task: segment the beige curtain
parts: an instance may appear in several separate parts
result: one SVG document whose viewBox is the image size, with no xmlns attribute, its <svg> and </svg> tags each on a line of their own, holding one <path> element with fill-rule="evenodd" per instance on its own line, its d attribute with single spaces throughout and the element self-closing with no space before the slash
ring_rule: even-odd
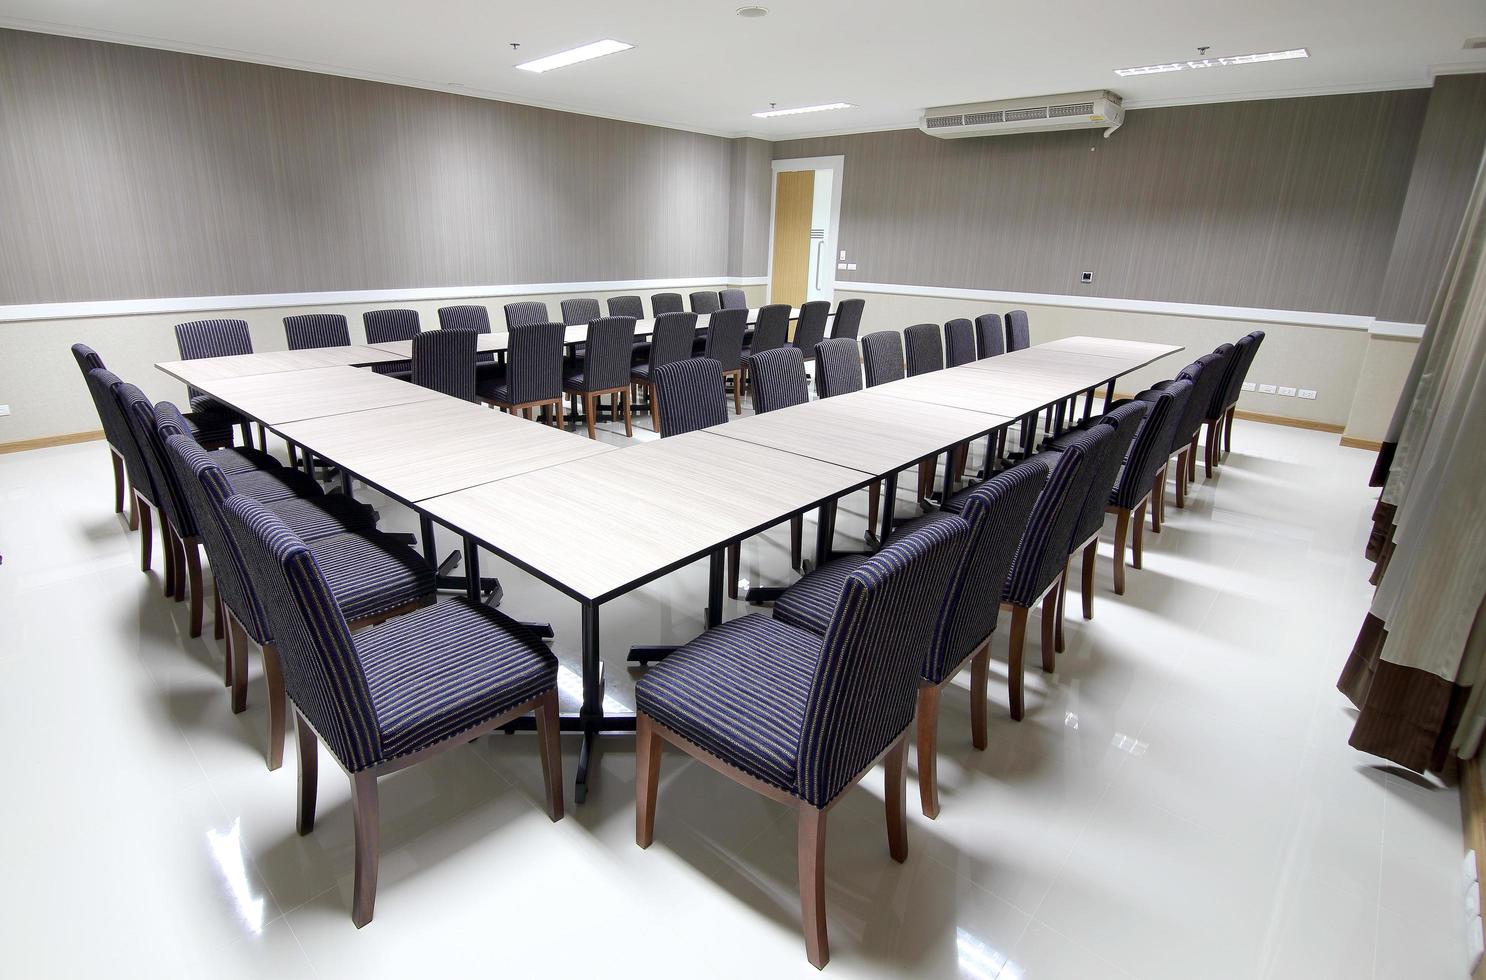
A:
<svg viewBox="0 0 1486 980">
<path fill-rule="evenodd" d="M 1479 172 L 1458 240 L 1429 321 L 1425 344 L 1414 372 L 1417 379 L 1401 428 L 1382 500 L 1395 508 L 1393 543 L 1369 616 L 1339 685 L 1361 708 L 1351 744 L 1415 769 L 1439 768 L 1459 732 L 1468 739 L 1457 746 L 1472 752 L 1486 723 L 1484 697 L 1469 697 L 1478 686 L 1486 629 L 1478 623 L 1486 590 L 1486 183 Z"/>
</svg>

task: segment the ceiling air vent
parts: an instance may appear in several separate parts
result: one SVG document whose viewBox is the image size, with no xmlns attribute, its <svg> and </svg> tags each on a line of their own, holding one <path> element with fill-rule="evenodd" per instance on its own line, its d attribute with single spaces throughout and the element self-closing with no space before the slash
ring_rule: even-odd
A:
<svg viewBox="0 0 1486 980">
<path fill-rule="evenodd" d="M 1044 119 L 1048 118 L 1048 110 L 1046 106 L 1041 107 L 1005 110 L 1004 121 L 1009 122 L 1015 122 Z"/>
<path fill-rule="evenodd" d="M 964 125 L 982 125 L 992 123 L 999 123 L 1003 121 L 1004 117 L 1004 113 L 1000 111 L 969 113 L 963 115 Z"/>
<path fill-rule="evenodd" d="M 936 107 L 925 111 L 920 123 L 920 130 L 940 138 L 954 138 L 1088 128 L 1103 128 L 1107 137 L 1123 123 L 1124 111 L 1120 97 L 1108 91 L 1093 91 L 972 104 Z"/>
<path fill-rule="evenodd" d="M 1093 104 L 1089 102 L 1051 106 L 1048 110 L 1048 118 L 1079 116 L 1086 116 L 1092 114 L 1094 110 Z"/>
<path fill-rule="evenodd" d="M 946 116 L 928 117 L 925 121 L 925 125 L 927 129 L 932 129 L 961 126 L 964 124 L 964 115 L 944 115 Z"/>
</svg>

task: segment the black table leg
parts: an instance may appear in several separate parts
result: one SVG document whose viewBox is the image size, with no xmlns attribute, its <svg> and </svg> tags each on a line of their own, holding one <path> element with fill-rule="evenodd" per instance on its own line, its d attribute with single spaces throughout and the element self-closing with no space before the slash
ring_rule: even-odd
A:
<svg viewBox="0 0 1486 980">
<path fill-rule="evenodd" d="M 353 486 L 352 478 L 348 470 L 343 467 L 341 469 L 341 476 L 342 492 L 349 498 L 354 499 Z"/>
<path fill-rule="evenodd" d="M 1083 415 L 1084 420 L 1089 419 L 1092 413 L 1092 409 L 1094 394 L 1094 389 L 1090 388 L 1085 393 Z"/>
<path fill-rule="evenodd" d="M 897 494 L 897 483 L 898 475 L 897 470 L 885 475 L 882 498 L 880 502 L 880 529 L 878 535 L 878 544 L 879 548 L 886 542 L 894 526 L 895 509 Z"/>
<path fill-rule="evenodd" d="M 478 604 L 481 600 L 481 580 L 479 570 L 479 554 L 478 547 L 472 538 L 465 537 L 463 545 L 465 572 L 466 596 L 470 602 Z"/>
<path fill-rule="evenodd" d="M 940 499 L 940 508 L 947 504 L 953 493 L 956 452 L 956 448 L 952 448 L 945 453 L 945 468 Z"/>
<path fill-rule="evenodd" d="M 424 559 L 430 567 L 437 568 L 438 564 L 433 524 L 432 520 L 425 514 L 420 514 L 421 549 Z"/>
<path fill-rule="evenodd" d="M 818 509 L 815 557 L 815 568 L 821 567 L 829 560 L 832 542 L 830 511 L 831 503 L 827 502 Z"/>
<path fill-rule="evenodd" d="M 1108 412 L 1112 403 L 1114 394 L 1115 380 L 1110 380 L 1106 386 L 1104 396 L 1104 412 Z"/>
<path fill-rule="evenodd" d="M 580 712 L 583 734 L 583 742 L 580 750 L 575 785 L 575 800 L 579 805 L 586 801 L 591 768 L 596 764 L 596 740 L 603 717 L 603 681 L 599 639 L 599 606 L 592 602 L 584 602 L 582 609 L 582 655 L 583 703 Z"/>
<path fill-rule="evenodd" d="M 726 546 L 714 550 L 709 557 L 709 573 L 708 602 L 706 610 L 706 627 L 710 629 L 720 625 L 722 621 L 722 613 L 724 589 Z"/>
</svg>

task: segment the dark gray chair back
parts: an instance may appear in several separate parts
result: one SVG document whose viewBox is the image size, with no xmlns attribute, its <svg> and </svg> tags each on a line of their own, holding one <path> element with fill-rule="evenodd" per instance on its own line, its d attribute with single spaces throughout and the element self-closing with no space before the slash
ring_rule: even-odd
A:
<svg viewBox="0 0 1486 980">
<path fill-rule="evenodd" d="M 748 309 L 748 305 L 745 292 L 741 289 L 732 288 L 719 291 L 719 296 L 722 309 Z"/>
<path fill-rule="evenodd" d="M 289 316 L 282 318 L 288 347 L 293 350 L 345 346 L 352 344 L 345 315 L 320 313 Z"/>
<path fill-rule="evenodd" d="M 662 439 L 725 423 L 729 418 L 720 365 L 710 358 L 687 358 L 661 365 L 654 372 L 655 397 Z"/>
<path fill-rule="evenodd" d="M 90 376 L 94 370 L 106 370 L 100 356 L 84 344 L 73 344 L 72 352 L 80 368 L 109 445 L 122 454 L 123 440 L 130 438 L 126 428 L 120 429 L 121 418 L 110 408 L 113 399 L 106 385 L 94 383 Z"/>
<path fill-rule="evenodd" d="M 159 504 L 159 495 L 154 485 L 150 469 L 146 463 L 144 455 L 145 450 L 140 446 L 127 417 L 119 391 L 125 384 L 114 373 L 102 368 L 94 368 L 86 375 L 96 403 L 106 414 L 104 420 L 105 433 L 112 431 L 117 442 L 113 444 L 123 458 L 130 485 L 153 503 Z"/>
<path fill-rule="evenodd" d="M 710 314 L 722 309 L 719 294 L 715 291 L 699 291 L 690 293 L 689 299 L 692 312 L 699 314 Z"/>
<path fill-rule="evenodd" d="M 612 317 L 630 317 L 636 320 L 645 319 L 643 302 L 640 296 L 634 295 L 610 297 L 607 301 L 608 314 Z"/>
<path fill-rule="evenodd" d="M 817 394 L 821 399 L 860 390 L 863 386 L 860 344 L 855 338 L 839 337 L 823 341 L 815 347 L 815 379 Z"/>
<path fill-rule="evenodd" d="M 1166 464 L 1175 429 L 1191 393 L 1192 382 L 1180 379 L 1165 389 L 1149 389 L 1138 394 L 1134 400 L 1146 402 L 1150 407 L 1140 425 L 1109 498 L 1109 504 L 1131 510 L 1153 487 L 1157 472 Z"/>
<path fill-rule="evenodd" d="M 796 324 L 793 344 L 807 360 L 813 359 L 815 346 L 824 339 L 830 312 L 830 304 L 825 301 L 813 301 L 802 304 Z"/>
<path fill-rule="evenodd" d="M 866 386 L 870 387 L 902 379 L 906 376 L 902 335 L 895 331 L 888 330 L 869 333 L 862 340 Z"/>
<path fill-rule="evenodd" d="M 602 316 L 601 307 L 598 299 L 584 298 L 563 299 L 559 305 L 564 325 L 582 325 L 587 324 Z"/>
<path fill-rule="evenodd" d="M 978 357 L 983 359 L 1005 353 L 1005 335 L 1001 317 L 995 313 L 986 313 L 975 318 L 975 329 L 978 352 Z"/>
<path fill-rule="evenodd" d="M 510 396 L 510 405 L 557 400 L 562 397 L 563 357 L 565 326 L 559 323 L 525 323 L 510 327 L 506 381 Z"/>
<path fill-rule="evenodd" d="M 977 354 L 974 327 L 969 318 L 956 318 L 944 323 L 944 338 L 946 362 L 947 366 L 952 367 L 970 363 L 977 359 Z"/>
<path fill-rule="evenodd" d="M 660 314 L 653 322 L 652 337 L 648 363 L 652 374 L 662 365 L 688 359 L 692 356 L 692 346 L 696 331 L 697 314 L 682 312 Z"/>
<path fill-rule="evenodd" d="M 801 352 L 795 347 L 783 347 L 751 355 L 747 358 L 748 372 L 752 387 L 752 402 L 755 413 L 760 414 L 809 401 L 808 381 Z"/>
<path fill-rule="evenodd" d="M 635 317 L 611 317 L 593 319 L 589 324 L 582 364 L 582 389 L 588 391 L 602 391 L 625 387 L 630 382 L 631 356 L 636 324 Z"/>
<path fill-rule="evenodd" d="M 786 304 L 770 304 L 759 309 L 749 347 L 750 354 L 782 347 L 789 343 L 788 334 L 791 308 Z"/>
<path fill-rule="evenodd" d="M 421 326 L 418 311 L 411 309 L 383 309 L 364 312 L 362 316 L 367 343 L 374 344 L 396 342 L 410 340 L 420 332 Z"/>
<path fill-rule="evenodd" d="M 1005 323 L 1006 348 L 1007 352 L 1027 349 L 1030 345 L 1030 334 L 1028 317 L 1026 311 L 1018 309 L 1010 311 L 1006 314 Z"/>
<path fill-rule="evenodd" d="M 1114 427 L 1096 424 L 1086 432 L 1078 432 L 1068 438 L 1063 452 L 1038 454 L 1031 460 L 1050 467 L 1049 478 L 1036 502 L 1011 567 L 1002 599 L 1028 608 L 1066 567 L 1069 556 L 1069 543 L 1089 486 L 1089 466 L 1102 456 L 1103 447 L 1116 436 Z"/>
<path fill-rule="evenodd" d="M 942 339 L 939 327 L 931 322 L 911 325 L 902 332 L 906 356 L 907 373 L 910 377 L 944 369 L 944 356 Z"/>
<path fill-rule="evenodd" d="M 176 324 L 175 331 L 181 359 L 194 359 L 245 354 L 253 352 L 250 332 L 246 321 L 239 319 L 212 319 Z"/>
<path fill-rule="evenodd" d="M 505 304 L 504 311 L 508 332 L 517 326 L 551 322 L 545 302 L 529 301 Z"/>
<path fill-rule="evenodd" d="M 462 330 L 485 334 L 492 333 L 487 307 L 474 305 L 439 307 L 438 314 L 440 328 L 446 330 Z"/>
<path fill-rule="evenodd" d="M 447 326 L 437 331 L 423 331 L 412 338 L 411 359 L 412 370 L 411 379 L 412 383 L 467 401 L 476 401 L 476 374 L 477 330 L 460 327 L 451 328 Z"/>
<path fill-rule="evenodd" d="M 740 366 L 745 335 L 747 330 L 747 310 L 741 308 L 722 309 L 710 315 L 706 335 L 704 356 L 717 360 L 724 371 L 735 371 Z"/>
<path fill-rule="evenodd" d="M 652 318 L 658 318 L 665 313 L 677 313 L 686 312 L 682 296 L 678 293 L 668 293 L 651 294 Z"/>
<path fill-rule="evenodd" d="M 1225 383 L 1223 398 L 1224 410 L 1235 405 L 1239 399 L 1244 381 L 1264 335 L 1262 331 L 1255 331 L 1239 339 L 1235 344 L 1236 350 L 1232 368 Z"/>
<path fill-rule="evenodd" d="M 1068 552 L 1099 531 L 1104 523 L 1104 517 L 1120 468 L 1150 406 L 1147 402 L 1132 400 L 1111 408 L 1094 428 L 1109 428 L 1113 430 L 1113 438 L 1096 451 L 1086 470 L 1086 482 L 1083 496 L 1067 547 Z"/>
<path fill-rule="evenodd" d="M 860 326 L 866 300 L 857 297 L 840 301 L 837 305 L 836 313 L 831 326 L 831 338 L 855 338 L 859 336 Z"/>
</svg>

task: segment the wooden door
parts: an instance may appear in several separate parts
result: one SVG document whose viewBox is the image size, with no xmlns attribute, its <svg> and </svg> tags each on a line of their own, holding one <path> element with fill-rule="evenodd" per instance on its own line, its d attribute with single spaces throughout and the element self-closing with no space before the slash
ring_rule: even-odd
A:
<svg viewBox="0 0 1486 980">
<path fill-rule="evenodd" d="M 771 302 L 799 306 L 806 300 L 810 257 L 812 216 L 815 173 L 810 170 L 797 171 L 782 171 L 776 174 L 773 255 L 771 281 Z"/>
</svg>

